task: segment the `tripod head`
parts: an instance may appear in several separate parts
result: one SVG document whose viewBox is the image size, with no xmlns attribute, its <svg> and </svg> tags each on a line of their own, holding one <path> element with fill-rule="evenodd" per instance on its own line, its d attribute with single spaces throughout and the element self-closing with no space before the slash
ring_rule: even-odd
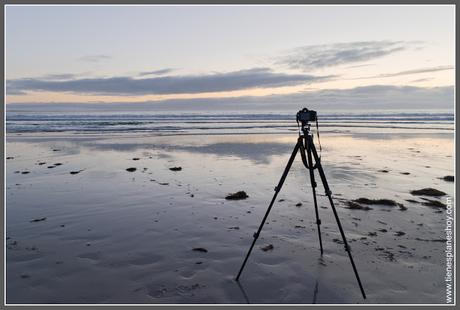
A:
<svg viewBox="0 0 460 310">
<path fill-rule="evenodd" d="M 303 133 L 306 134 L 310 134 L 310 123 L 308 122 L 316 122 L 317 124 L 317 112 L 313 110 L 308 110 L 307 108 L 303 108 L 303 109 L 298 111 L 296 115 L 296 120 L 298 124 L 301 124 L 301 128 Z"/>
</svg>

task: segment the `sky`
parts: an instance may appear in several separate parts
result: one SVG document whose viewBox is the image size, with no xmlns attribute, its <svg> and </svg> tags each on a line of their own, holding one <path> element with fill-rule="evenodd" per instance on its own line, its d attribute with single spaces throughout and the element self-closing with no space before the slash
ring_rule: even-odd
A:
<svg viewBox="0 0 460 310">
<path fill-rule="evenodd" d="M 235 104 L 239 107 L 270 107 L 307 101 L 316 106 L 338 105 L 353 108 L 453 108 L 455 75 L 455 7 L 446 5 L 432 6 L 360 6 L 356 5 L 340 6 L 71 6 L 7 6 L 5 12 L 6 22 L 6 101 L 7 105 L 22 104 L 146 104 L 159 106 L 208 108 Z"/>
</svg>

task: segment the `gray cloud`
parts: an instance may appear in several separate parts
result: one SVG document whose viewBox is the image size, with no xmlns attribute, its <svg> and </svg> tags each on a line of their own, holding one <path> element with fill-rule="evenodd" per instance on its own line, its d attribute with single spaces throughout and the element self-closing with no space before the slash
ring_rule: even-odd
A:
<svg viewBox="0 0 460 310">
<path fill-rule="evenodd" d="M 408 86 L 374 85 L 347 89 L 332 89 L 312 91 L 285 95 L 275 95 L 256 97 L 214 98 L 186 99 L 176 99 L 135 103 L 127 103 L 73 104 L 69 103 L 41 104 L 32 103 L 16 104 L 7 104 L 7 111 L 42 109 L 79 111 L 77 110 L 136 111 L 220 111 L 226 110 L 237 111 L 271 112 L 276 111 L 296 111 L 304 106 L 322 111 L 352 110 L 395 109 L 454 109 L 454 87 L 450 86 L 429 88 Z"/>
<path fill-rule="evenodd" d="M 423 73 L 427 73 L 441 71 L 452 70 L 455 68 L 452 66 L 436 66 L 438 67 L 433 67 L 416 69 L 403 71 L 398 72 L 394 73 L 381 74 L 373 76 L 366 77 L 354 78 L 355 79 L 361 79 L 382 78 L 393 77 L 397 76 L 410 75 Z"/>
<path fill-rule="evenodd" d="M 171 68 L 165 68 L 165 69 L 150 71 L 139 72 L 138 76 L 155 75 L 162 75 L 170 73 L 175 70 Z"/>
<path fill-rule="evenodd" d="M 278 58 L 276 64 L 284 65 L 292 69 L 313 70 L 326 67 L 330 67 L 345 64 L 362 62 L 381 57 L 414 47 L 419 47 L 420 42 L 394 41 L 362 41 L 358 42 L 341 43 L 318 45 L 312 45 L 300 47 L 292 50 L 285 55 Z"/>
<path fill-rule="evenodd" d="M 74 74 L 49 74 L 44 76 L 40 79 L 49 80 L 68 80 L 76 78 L 76 75 Z"/>
<path fill-rule="evenodd" d="M 413 80 L 411 82 L 415 83 L 429 81 L 429 80 L 433 80 L 433 78 L 423 78 L 419 79 Z"/>
<path fill-rule="evenodd" d="M 86 94 L 113 95 L 135 95 L 158 94 L 174 94 L 229 91 L 256 88 L 262 88 L 288 86 L 310 83 L 324 80 L 332 78 L 332 76 L 316 76 L 304 74 L 294 74 L 276 73 L 268 68 L 253 68 L 253 69 L 237 71 L 225 73 L 219 73 L 200 75 L 178 76 L 166 76 L 138 79 L 129 77 L 93 78 L 59 81 L 29 78 L 11 80 L 7 81 L 7 89 L 8 93 L 21 91 L 44 91 L 67 92 Z"/>
<path fill-rule="evenodd" d="M 86 55 L 79 58 L 78 59 L 79 61 L 95 63 L 107 60 L 111 58 L 110 56 L 102 54 L 98 54 L 94 55 Z"/>
</svg>

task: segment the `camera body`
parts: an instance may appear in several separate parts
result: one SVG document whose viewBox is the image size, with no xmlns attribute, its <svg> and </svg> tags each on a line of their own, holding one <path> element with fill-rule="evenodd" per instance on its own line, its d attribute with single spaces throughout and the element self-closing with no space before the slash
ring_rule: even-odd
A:
<svg viewBox="0 0 460 310">
<path fill-rule="evenodd" d="M 313 110 L 309 110 L 306 108 L 301 109 L 303 110 L 298 111 L 296 117 L 297 121 L 302 123 L 303 124 L 310 122 L 316 121 L 317 117 L 317 112 Z"/>
</svg>

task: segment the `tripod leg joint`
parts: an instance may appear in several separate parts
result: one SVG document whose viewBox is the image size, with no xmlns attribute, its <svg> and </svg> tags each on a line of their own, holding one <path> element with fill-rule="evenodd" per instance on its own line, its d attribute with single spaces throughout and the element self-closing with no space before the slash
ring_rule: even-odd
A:
<svg viewBox="0 0 460 310">
<path fill-rule="evenodd" d="M 317 219 L 316 223 L 317 225 L 321 225 L 321 223 L 322 223 L 320 219 Z"/>
<path fill-rule="evenodd" d="M 327 191 L 326 189 L 326 194 L 327 196 L 331 196 L 332 194 L 332 192 L 329 188 Z"/>
<path fill-rule="evenodd" d="M 351 250 L 350 246 L 347 244 L 343 246 L 345 247 L 344 248 L 346 252 L 350 252 Z"/>
<path fill-rule="evenodd" d="M 257 239 L 259 237 L 259 233 L 257 232 L 256 231 L 253 235 L 254 239 Z"/>
</svg>

